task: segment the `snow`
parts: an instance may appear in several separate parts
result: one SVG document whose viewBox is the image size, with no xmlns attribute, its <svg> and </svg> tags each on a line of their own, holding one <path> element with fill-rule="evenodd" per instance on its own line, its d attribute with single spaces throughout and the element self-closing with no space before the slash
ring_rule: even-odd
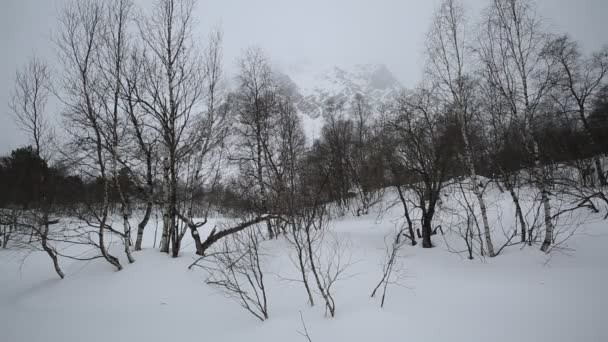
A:
<svg viewBox="0 0 608 342">
<path fill-rule="evenodd" d="M 332 66 L 325 66 L 312 69 L 300 66 L 286 69 L 281 72 L 282 76 L 289 79 L 289 83 L 295 87 L 294 96 L 307 138 L 311 143 L 320 136 L 321 129 L 325 121 L 325 103 L 331 99 L 337 102 L 344 102 L 344 114 L 349 115 L 353 111 L 351 107 L 357 94 L 363 95 L 365 99 L 374 110 L 374 113 L 378 112 L 380 106 L 396 96 L 404 89 L 387 67 L 381 64 L 360 64 L 362 65 Z"/>
<path fill-rule="evenodd" d="M 16 251 L 0 250 L 0 340 L 9 342 L 72 341 L 307 341 L 297 331 L 303 331 L 300 319 L 301 311 L 313 341 L 563 341 L 608 341 L 608 266 L 608 229 L 602 213 L 592 214 L 580 210 L 578 218 L 585 218 L 582 226 L 562 224 L 560 230 L 577 229 L 574 235 L 548 257 L 536 247 L 508 246 L 497 258 L 467 260 L 466 255 L 449 252 L 461 247 L 455 232 L 434 236 L 433 240 L 437 247 L 432 249 L 406 246 L 400 252 L 401 274 L 400 285 L 390 285 L 384 309 L 379 308 L 379 298 L 369 298 L 371 291 L 380 279 L 386 236 L 400 224 L 401 207 L 396 206 L 380 215 L 380 206 L 372 214 L 362 217 L 347 216 L 333 220 L 333 232 L 340 241 L 349 243 L 352 264 L 336 288 L 337 316 L 333 319 L 325 316 L 320 296 L 316 296 L 316 307 L 309 308 L 302 284 L 284 279 L 295 278 L 297 271 L 288 257 L 288 243 L 283 239 L 264 242 L 264 267 L 268 290 L 270 319 L 264 323 L 259 321 L 217 290 L 204 283 L 205 272 L 186 269 L 193 260 L 191 240 L 187 241 L 180 258 L 173 259 L 152 248 L 154 225 L 149 226 L 144 241 L 147 248 L 134 254 L 137 261 L 129 266 L 121 255 L 125 269 L 117 273 L 104 261 L 79 262 L 60 259 L 67 277 L 62 281 L 54 274 L 48 257 L 41 253 L 33 253 L 22 263 L 23 255 Z M 488 195 L 495 245 L 500 246 L 505 239 L 502 228 L 507 229 L 513 222 L 508 195 L 491 188 Z M 455 204 L 456 193 L 446 196 L 443 206 Z M 120 246 L 115 244 L 111 249 L 119 256 Z M 447 214 L 440 218 L 447 228 Z M 386 201 L 394 194 L 387 192 Z"/>
</svg>

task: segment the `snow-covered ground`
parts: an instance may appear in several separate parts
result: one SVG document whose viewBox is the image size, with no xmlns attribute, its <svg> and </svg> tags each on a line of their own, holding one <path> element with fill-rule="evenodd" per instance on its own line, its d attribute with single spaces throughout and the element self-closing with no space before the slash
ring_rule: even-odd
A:
<svg viewBox="0 0 608 342">
<path fill-rule="evenodd" d="M 283 239 L 263 242 L 270 320 L 260 322 L 216 289 L 205 284 L 205 272 L 186 269 L 193 259 L 190 239 L 180 258 L 173 259 L 151 248 L 153 227 L 148 228 L 144 244 L 149 248 L 135 253 L 136 263 L 128 265 L 123 257 L 124 271 L 116 272 L 104 261 L 80 262 L 60 259 L 67 277 L 62 281 L 54 274 L 48 257 L 41 253 L 35 253 L 22 262 L 22 255 L 15 251 L 0 251 L 0 341 L 12 342 L 177 341 L 307 341 L 301 334 L 300 311 L 313 341 L 608 341 L 608 221 L 602 221 L 603 213 L 593 215 L 581 210 L 585 223 L 579 226 L 566 219 L 562 228 L 564 236 L 576 227 L 575 234 L 548 257 L 535 247 L 512 246 L 505 249 L 498 258 L 469 260 L 453 251 L 461 247 L 454 232 L 434 236 L 435 249 L 406 246 L 400 252 L 400 284 L 389 286 L 387 302 L 381 310 L 378 298 L 370 299 L 370 293 L 381 277 L 385 237 L 400 224 L 401 207 L 396 206 L 379 217 L 378 212 L 359 218 L 347 215 L 332 222 L 336 238 L 349 244 L 351 266 L 336 288 L 337 313 L 335 318 L 325 317 L 320 296 L 315 307 L 309 308 L 302 284 L 284 279 L 295 277 L 297 271 L 288 257 L 288 243 Z M 509 197 L 493 189 L 488 196 L 496 246 L 505 240 L 501 227 L 507 230 L 512 221 Z M 446 196 L 443 206 L 453 205 L 457 196 Z M 114 246 L 117 256 L 121 248 Z"/>
</svg>

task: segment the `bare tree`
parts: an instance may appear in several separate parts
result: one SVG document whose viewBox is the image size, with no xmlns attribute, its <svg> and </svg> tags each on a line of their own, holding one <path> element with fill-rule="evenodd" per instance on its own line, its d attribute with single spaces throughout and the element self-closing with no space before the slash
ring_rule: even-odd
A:
<svg viewBox="0 0 608 342">
<path fill-rule="evenodd" d="M 200 126 L 205 113 L 210 113 L 205 100 L 207 93 L 205 82 L 207 75 L 204 68 L 204 58 L 197 49 L 193 40 L 193 12 L 195 5 L 195 0 L 157 0 L 149 14 L 138 23 L 145 50 L 143 66 L 143 76 L 137 91 L 137 101 L 149 116 L 154 128 L 160 137 L 163 175 L 163 228 L 161 240 L 161 251 L 169 253 L 170 248 L 173 258 L 178 256 L 181 244 L 181 234 L 178 225 L 179 178 L 186 161 L 204 142 L 207 132 Z"/>
<path fill-rule="evenodd" d="M 307 328 L 301 311 L 300 312 L 300 317 L 302 325 L 303 331 L 303 332 L 298 331 L 299 334 L 306 338 L 308 342 L 312 342 L 312 340 L 309 333 Z"/>
<path fill-rule="evenodd" d="M 311 213 L 312 225 L 304 226 L 306 240 L 305 241 L 305 246 L 311 271 L 319 292 L 324 300 L 326 312 L 335 318 L 336 310 L 335 293 L 334 284 L 343 277 L 350 264 L 347 247 L 334 236 L 329 235 L 327 224 L 328 220 L 325 206 L 318 203 Z"/>
<path fill-rule="evenodd" d="M 106 94 L 111 94 L 103 103 L 103 119 L 105 127 L 105 145 L 110 157 L 110 172 L 113 182 L 113 188 L 117 191 L 121 207 L 121 213 L 123 228 L 123 240 L 125 253 L 130 264 L 135 261 L 131 253 L 131 227 L 129 221 L 131 210 L 131 205 L 129 195 L 120 180 L 120 165 L 126 163 L 123 152 L 127 130 L 127 115 L 122 109 L 122 95 L 124 80 L 124 73 L 129 51 L 128 25 L 131 20 L 132 3 L 128 0 L 113 0 L 107 4 L 106 13 L 106 23 L 102 37 L 102 46 L 100 60 L 100 68 L 104 84 L 102 92 Z"/>
<path fill-rule="evenodd" d="M 577 44 L 566 35 L 552 40 L 545 52 L 559 64 L 557 82 L 560 91 L 567 94 L 564 101 L 559 96 L 553 97 L 567 112 L 571 110 L 576 113 L 593 148 L 595 169 L 600 185 L 605 187 L 607 183 L 600 158 L 600 149 L 589 123 L 590 108 L 608 73 L 608 46 L 587 58 L 583 57 Z"/>
<path fill-rule="evenodd" d="M 128 153 L 128 157 L 131 161 L 129 169 L 134 176 L 133 178 L 144 188 L 144 196 L 146 204 L 143 216 L 138 224 L 136 241 L 134 248 L 136 251 L 141 250 L 144 231 L 154 208 L 154 204 L 157 152 L 157 145 L 159 138 L 157 132 L 149 127 L 145 122 L 147 116 L 141 105 L 137 101 L 137 88 L 141 80 L 142 64 L 143 58 L 135 50 L 128 60 L 124 72 L 125 76 L 122 88 L 122 105 L 127 116 L 129 124 L 127 128 L 129 131 L 127 134 L 132 137 L 134 148 L 132 153 Z M 138 161 L 142 165 L 133 165 L 133 161 Z"/>
<path fill-rule="evenodd" d="M 324 109 L 326 122 L 322 129 L 321 138 L 317 144 L 314 153 L 318 154 L 321 160 L 323 165 L 327 170 L 328 181 L 327 186 L 327 193 L 330 199 L 336 202 L 342 213 L 349 209 L 351 205 L 351 200 L 353 196 L 352 189 L 358 185 L 354 184 L 353 175 L 353 165 L 352 161 L 353 149 L 353 140 L 355 128 L 354 122 L 346 116 L 344 100 L 339 98 L 329 98 L 324 105 Z"/>
<path fill-rule="evenodd" d="M 510 114 L 522 121 L 526 140 L 526 146 L 534 160 L 533 172 L 536 186 L 541 195 L 541 202 L 543 207 L 545 228 L 545 238 L 540 250 L 547 251 L 553 239 L 553 227 L 549 186 L 549 175 L 541 163 L 539 142 L 535 133 L 535 125 L 540 119 L 539 106 L 554 85 L 553 68 L 552 61 L 547 59 L 544 50 L 549 39 L 542 29 L 542 23 L 536 13 L 531 0 L 495 0 L 488 8 L 482 31 L 479 50 L 481 60 L 486 66 L 490 83 L 506 101 L 510 108 Z"/>
<path fill-rule="evenodd" d="M 414 179 L 404 171 L 403 162 L 399 155 L 398 150 L 399 138 L 395 131 L 390 129 L 391 113 L 383 113 L 381 118 L 382 124 L 381 132 L 382 140 L 381 139 L 382 149 L 381 153 L 385 161 L 389 177 L 388 182 L 397 192 L 399 201 L 402 205 L 407 226 L 407 233 L 402 230 L 402 234 L 410 241 L 412 246 L 417 245 L 416 236 L 414 232 L 414 225 L 411 214 L 411 209 L 415 207 L 415 203 L 413 203 L 407 191 L 407 184 L 411 183 Z M 387 210 L 394 206 L 388 205 Z"/>
<path fill-rule="evenodd" d="M 217 249 L 204 258 L 199 259 L 194 265 L 203 268 L 208 274 L 207 283 L 220 289 L 228 296 L 234 299 L 244 308 L 258 319 L 264 321 L 269 318 L 268 309 L 267 291 L 264 281 L 264 273 L 262 269 L 262 263 L 263 255 L 260 244 L 261 240 L 259 229 L 254 228 L 233 234 L 228 239 L 224 239 Z"/>
<path fill-rule="evenodd" d="M 118 270 L 122 269 L 119 259 L 109 253 L 106 247 L 105 238 L 106 230 L 109 226 L 110 206 L 109 196 L 110 184 L 110 173 L 107 165 L 109 158 L 107 142 L 109 133 L 106 126 L 106 100 L 103 86 L 104 82 L 101 66 L 103 43 L 103 36 L 107 27 L 106 7 L 98 1 L 75 1 L 68 4 L 61 13 L 59 33 L 57 39 L 61 61 L 65 68 L 65 76 L 63 84 L 64 93 L 62 99 L 66 107 L 64 116 L 68 123 L 67 133 L 71 136 L 69 157 L 83 167 L 83 171 L 99 178 L 102 184 L 103 192 L 100 204 L 90 208 L 90 212 L 79 217 L 87 217 L 86 222 L 97 229 L 98 241 L 97 245 L 103 257 Z"/>
<path fill-rule="evenodd" d="M 195 224 L 193 218 L 193 213 L 195 198 L 195 192 L 203 190 L 214 193 L 220 183 L 222 168 L 226 166 L 224 163 L 226 154 L 225 141 L 228 136 L 231 125 L 229 114 L 229 107 L 226 102 L 226 95 L 221 83 L 222 79 L 221 51 L 222 35 L 221 30 L 217 29 L 209 35 L 209 44 L 206 50 L 203 64 L 205 96 L 205 110 L 197 119 L 195 123 L 199 133 L 196 146 L 190 156 L 185 158 L 186 167 L 184 188 L 186 193 L 183 206 L 185 215 L 178 210 L 178 216 L 189 229 L 196 246 L 197 254 L 204 255 L 203 243 L 198 232 L 198 228 L 206 224 L 211 208 L 211 201 L 207 199 L 207 204 L 202 213 L 202 221 Z"/>
<path fill-rule="evenodd" d="M 310 257 L 312 244 L 316 243 L 315 236 L 311 234 L 312 230 L 319 228 L 323 219 L 325 208 L 321 205 L 322 191 L 327 181 L 328 176 L 325 176 L 323 181 L 313 187 L 313 192 L 309 194 L 302 183 L 303 178 L 301 174 L 295 174 L 290 179 L 294 187 L 292 188 L 288 200 L 289 206 L 287 216 L 289 228 L 288 241 L 296 253 L 296 259 L 292 260 L 298 269 L 301 277 L 301 281 L 306 291 L 310 305 L 314 307 L 314 299 L 312 294 L 309 276 L 310 272 L 317 272 L 312 270 L 316 263 Z M 297 170 L 298 173 L 304 172 L 305 167 L 302 167 Z M 327 307 L 327 300 L 325 296 L 324 297 Z M 296 176 L 298 180 L 296 183 Z"/>
<path fill-rule="evenodd" d="M 271 208 L 269 187 L 275 180 L 273 176 L 277 175 L 271 168 L 272 159 L 275 158 L 271 142 L 271 134 L 273 126 L 277 118 L 279 102 L 278 89 L 268 60 L 259 48 L 249 48 L 239 62 L 239 73 L 238 77 L 239 89 L 235 98 L 235 107 L 238 123 L 236 127 L 240 153 L 234 157 L 241 171 L 243 182 L 243 188 L 249 188 L 249 197 L 260 214 L 268 214 Z M 271 222 L 267 221 L 268 238 L 274 238 L 274 233 Z"/>
<path fill-rule="evenodd" d="M 392 114 L 385 122 L 385 133 L 393 136 L 396 143 L 395 162 L 399 164 L 398 168 L 411 177 L 406 187 L 412 190 L 416 197 L 416 207 L 422 211 L 421 222 L 422 230 L 423 248 L 432 248 L 431 236 L 434 232 L 432 221 L 438 208 L 442 190 L 445 186 L 449 175 L 449 167 L 453 158 L 454 147 L 450 140 L 450 128 L 453 127 L 438 106 L 435 90 L 430 88 L 421 87 L 412 93 L 400 97 L 397 102 Z"/>
<path fill-rule="evenodd" d="M 21 236 L 14 241 L 15 245 L 18 249 L 29 251 L 44 251 L 52 261 L 54 269 L 58 276 L 62 279 L 66 276 L 60 267 L 59 260 L 60 252 L 58 252 L 56 245 L 60 242 L 58 238 L 62 235 L 61 231 L 53 231 L 51 227 L 61 222 L 57 219 L 49 219 L 48 211 L 40 209 L 34 209 L 18 213 L 14 211 L 10 214 L 0 213 L 0 226 L 10 225 L 13 231 Z M 5 229 L 4 244 L 8 243 L 9 238 Z M 2 247 L 6 248 L 6 244 Z"/>
<path fill-rule="evenodd" d="M 285 94 L 284 98 L 279 100 L 279 108 L 277 124 L 278 133 L 273 142 L 277 150 L 277 158 L 270 158 L 270 167 L 276 181 L 272 185 L 274 209 L 281 213 L 283 219 L 276 222 L 276 226 L 283 225 L 286 238 L 295 253 L 295 257 L 290 255 L 292 261 L 297 268 L 308 297 L 309 304 L 313 307 L 314 301 L 309 281 L 310 264 L 307 257 L 305 238 L 305 229 L 313 224 L 314 216 L 309 208 L 309 199 L 304 192 L 303 175 L 306 152 L 305 137 L 302 125 L 289 94 Z M 321 192 L 317 191 L 317 198 Z M 279 234 L 278 229 L 274 234 Z"/>
<path fill-rule="evenodd" d="M 52 129 L 48 121 L 48 114 L 46 110 L 46 105 L 50 95 L 52 85 L 48 66 L 43 62 L 34 56 L 22 70 L 17 71 L 15 88 L 13 96 L 9 105 L 13 112 L 16 121 L 20 127 L 28 136 L 34 147 L 34 152 L 41 162 L 46 164 L 50 155 L 49 144 L 53 134 Z M 59 220 L 49 218 L 52 212 L 54 199 L 49 194 L 49 173 L 47 167 L 42 167 L 41 194 L 41 201 L 29 211 L 19 215 L 14 211 L 9 215 L 2 213 L 1 221 L 0 225 L 4 226 L 3 233 L 3 248 L 7 247 L 11 235 L 15 230 L 24 231 L 29 231 L 29 237 L 24 244 L 27 248 L 40 249 L 47 253 L 53 263 L 56 273 L 63 279 L 65 275 L 59 265 L 58 254 L 50 239 L 52 235 L 51 226 L 56 225 Z"/>
<path fill-rule="evenodd" d="M 518 120 L 510 115 L 510 107 L 497 88 L 491 85 L 490 77 L 482 76 L 479 91 L 483 99 L 480 104 L 480 111 L 489 113 L 487 120 L 485 133 L 487 142 L 485 152 L 495 172 L 492 176 L 502 192 L 504 187 L 509 193 L 515 209 L 516 224 L 515 229 L 519 226 L 521 241 L 526 243 L 528 226 L 521 206 L 518 189 L 524 182 L 519 171 L 522 166 L 522 159 L 521 155 L 514 156 L 511 152 L 520 144 L 517 138 L 519 137 Z M 483 69 L 480 73 L 484 75 L 488 70 Z"/>
<path fill-rule="evenodd" d="M 309 280 L 310 264 L 306 247 L 306 230 L 311 228 L 308 226 L 313 224 L 310 219 L 312 215 L 294 215 L 290 217 L 289 226 L 289 234 L 287 234 L 287 239 L 295 252 L 295 258 L 292 260 L 299 272 L 301 277 L 301 281 L 305 288 L 310 306 L 314 306 L 314 300 Z"/>
<path fill-rule="evenodd" d="M 353 135 L 350 142 L 352 144 L 351 151 L 351 155 L 347 157 L 348 165 L 355 190 L 356 189 L 358 200 L 357 207 L 355 212 L 357 216 L 362 215 L 367 215 L 371 207 L 379 202 L 383 195 L 384 178 L 382 158 L 378 148 L 379 133 L 372 114 L 374 110 L 365 97 L 360 94 L 356 94 L 352 107 Z"/>
<path fill-rule="evenodd" d="M 383 269 L 382 278 L 371 293 L 371 298 L 375 297 L 376 293 L 380 288 L 382 289 L 381 308 L 384 306 L 388 285 L 395 283 L 395 279 L 392 278 L 396 267 L 398 267 L 399 256 L 398 255 L 399 251 L 406 241 L 401 239 L 401 235 L 404 234 L 404 228 L 400 228 L 395 234 L 389 234 L 385 240 L 385 259 L 383 265 Z M 388 244 L 387 240 L 393 240 Z"/>
<path fill-rule="evenodd" d="M 22 69 L 17 71 L 14 92 L 9 105 L 13 113 L 16 122 L 22 130 L 26 133 L 33 144 L 36 154 L 40 156 L 47 156 L 49 151 L 43 151 L 43 145 L 48 144 L 52 133 L 48 120 L 48 113 L 46 113 L 46 105 L 50 96 L 51 84 L 51 76 L 48 66 L 34 55 L 30 60 Z"/>
<path fill-rule="evenodd" d="M 475 152 L 469 138 L 470 122 L 473 118 L 476 105 L 474 95 L 476 91 L 476 83 L 471 74 L 471 64 L 472 54 L 466 34 L 468 29 L 463 4 L 458 0 L 444 0 L 435 14 L 427 40 L 427 54 L 429 61 L 428 73 L 437 81 L 439 93 L 445 102 L 447 107 L 454 111 L 460 128 L 460 135 L 464 144 L 463 160 L 471 181 L 472 189 L 476 196 L 481 212 L 487 252 L 490 257 L 495 256 L 487 214 L 486 204 L 480 188 L 473 156 Z"/>
</svg>

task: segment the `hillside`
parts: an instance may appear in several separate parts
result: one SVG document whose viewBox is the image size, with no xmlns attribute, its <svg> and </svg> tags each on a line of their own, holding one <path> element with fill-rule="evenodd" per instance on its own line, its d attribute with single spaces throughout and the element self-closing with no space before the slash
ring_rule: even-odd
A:
<svg viewBox="0 0 608 342">
<path fill-rule="evenodd" d="M 608 256 L 608 232 L 601 214 L 590 214 L 584 211 L 561 222 L 560 238 L 573 234 L 548 256 L 536 248 L 517 245 L 505 248 L 497 258 L 467 260 L 465 253 L 454 253 L 462 247 L 457 233 L 443 216 L 440 221 L 446 228 L 446 236 L 436 235 L 433 239 L 437 247 L 429 250 L 407 245 L 400 250 L 399 269 L 394 285 L 389 285 L 386 305 L 381 310 L 378 298 L 369 298 L 371 291 L 380 279 L 385 250 L 385 240 L 401 222 L 399 206 L 385 211 L 394 194 L 388 192 L 381 206 L 376 206 L 373 214 L 358 218 L 349 215 L 331 220 L 331 231 L 336 240 L 347 245 L 349 267 L 336 286 L 337 315 L 334 319 L 325 316 L 319 295 L 315 293 L 316 307 L 308 307 L 305 293 L 300 283 L 289 280 L 298 276 L 289 256 L 292 252 L 284 237 L 263 243 L 264 259 L 262 264 L 268 289 L 270 320 L 260 322 L 217 289 L 205 284 L 205 271 L 186 269 L 193 261 L 193 245 L 188 239 L 180 257 L 174 260 L 152 248 L 154 224 L 149 225 L 144 242 L 146 249 L 135 253 L 136 261 L 118 273 L 102 260 L 83 262 L 61 259 L 67 278 L 60 281 L 51 269 L 47 256 L 37 252 L 23 260 L 24 255 L 14 251 L 0 251 L 0 271 L 2 275 L 0 297 L 0 329 L 3 341 L 170 341 L 193 340 L 229 341 L 307 341 L 297 331 L 303 331 L 300 311 L 313 341 L 395 341 L 399 340 L 438 341 L 607 341 L 608 327 L 604 324 L 608 305 L 608 268 L 603 264 Z M 501 229 L 507 232 L 512 220 L 500 216 L 510 205 L 508 196 L 493 188 L 488 194 L 493 231 L 497 246 L 505 241 Z M 456 195 L 443 202 L 444 208 L 454 207 Z M 575 221 L 584 223 L 580 225 L 567 225 Z M 118 254 L 121 246 L 113 245 Z"/>
</svg>

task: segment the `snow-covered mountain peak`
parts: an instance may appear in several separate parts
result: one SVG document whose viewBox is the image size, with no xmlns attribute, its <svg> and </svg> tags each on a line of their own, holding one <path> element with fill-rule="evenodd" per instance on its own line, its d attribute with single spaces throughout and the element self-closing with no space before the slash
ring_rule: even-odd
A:
<svg viewBox="0 0 608 342">
<path fill-rule="evenodd" d="M 331 100 L 345 103 L 344 111 L 348 111 L 357 94 L 361 94 L 372 107 L 376 108 L 390 97 L 395 96 L 403 88 L 387 67 L 381 64 L 363 64 L 350 67 L 343 67 L 335 66 L 315 71 L 305 68 L 294 68 L 285 72 L 297 87 L 298 91 L 298 107 L 302 114 L 314 119 L 325 116 L 325 104 Z"/>
</svg>

